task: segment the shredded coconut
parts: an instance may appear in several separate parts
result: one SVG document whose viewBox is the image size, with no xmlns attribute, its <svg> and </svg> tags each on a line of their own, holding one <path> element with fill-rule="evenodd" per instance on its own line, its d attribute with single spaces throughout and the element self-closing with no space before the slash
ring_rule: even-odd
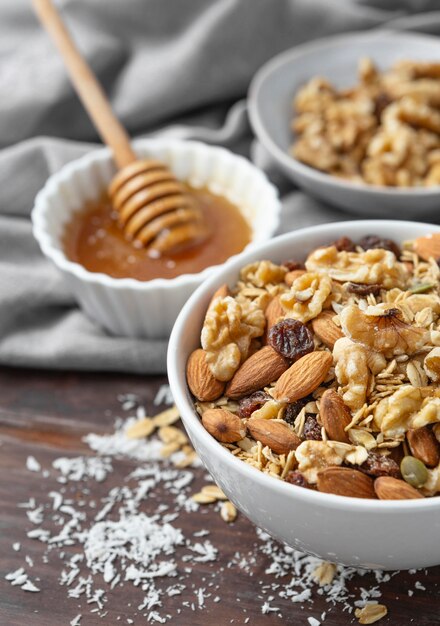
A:
<svg viewBox="0 0 440 626">
<path fill-rule="evenodd" d="M 176 467 L 180 451 L 166 459 L 160 454 L 164 444 L 154 433 L 150 438 L 128 439 L 124 433 L 147 415 L 135 394 L 125 394 L 118 397 L 123 411 L 131 412 L 125 420 L 118 419 L 112 434 L 89 434 L 84 439 L 90 449 L 89 455 L 74 458 L 62 457 L 54 460 L 51 468 L 41 472 L 62 484 L 58 490 L 48 492 L 45 502 L 37 502 L 34 497 L 18 505 L 35 528 L 30 528 L 24 541 L 34 540 L 42 543 L 42 562 L 46 563 L 53 550 L 61 559 L 59 582 L 82 611 L 70 620 L 70 626 L 80 626 L 85 610 L 106 617 L 113 588 L 130 585 L 139 590 L 139 599 L 133 607 L 133 617 L 141 611 L 148 623 L 163 624 L 174 618 L 180 624 L 182 611 L 202 611 L 221 601 L 217 582 L 219 552 L 201 523 L 201 516 L 207 512 L 191 498 L 195 462 L 184 468 Z M 379 585 L 388 581 L 396 573 L 372 572 L 336 566 L 333 579 L 320 587 L 316 581 L 316 571 L 325 562 L 279 543 L 257 528 L 255 546 L 251 552 L 236 552 L 226 567 L 239 570 L 242 575 L 252 577 L 265 564 L 265 582 L 259 581 L 258 603 L 262 615 L 274 613 L 283 618 L 280 599 L 311 607 L 316 596 L 323 595 L 330 606 L 339 603 L 348 614 L 377 600 L 381 595 Z M 39 587 L 29 579 L 24 566 L 4 576 L 9 583 L 29 592 L 39 592 Z M 121 460 L 125 474 L 98 497 L 93 483 L 103 483 Z M 179 527 L 179 515 L 194 515 L 196 531 L 186 537 Z M 167 611 L 167 598 L 183 595 L 193 594 L 194 601 L 184 600 L 172 616 Z M 371 587 L 346 586 L 352 579 L 373 574 L 377 583 Z M 156 396 L 154 404 L 173 404 L 168 386 L 162 386 Z M 324 624 L 327 612 L 306 618 L 310 626 Z M 147 515 L 143 509 L 144 502 L 157 497 L 154 515 Z M 29 471 L 41 471 L 41 465 L 32 457 L 27 457 L 26 466 Z M 199 562 L 204 564 L 203 587 L 195 576 Z M 172 496 L 172 506 L 162 503 L 161 490 Z M 67 489 L 72 482 L 77 498 L 71 498 Z M 15 542 L 11 548 L 18 553 L 24 543 Z M 417 581 L 413 587 L 422 590 L 426 588 Z M 25 555 L 26 564 L 32 566 L 34 561 Z M 248 616 L 243 623 L 251 622 Z"/>
</svg>

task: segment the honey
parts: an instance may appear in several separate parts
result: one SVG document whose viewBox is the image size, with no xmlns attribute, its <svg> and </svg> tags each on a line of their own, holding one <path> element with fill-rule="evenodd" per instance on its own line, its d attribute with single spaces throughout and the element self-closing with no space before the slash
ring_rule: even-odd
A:
<svg viewBox="0 0 440 626">
<path fill-rule="evenodd" d="M 251 240 L 251 228 L 237 207 L 224 197 L 216 195 L 205 188 L 198 189 L 187 186 L 187 190 L 199 205 L 210 233 L 208 237 L 200 242 L 169 255 L 164 255 L 156 259 L 150 257 L 146 249 L 136 247 L 126 239 L 108 198 L 89 204 L 75 215 L 65 228 L 63 239 L 63 248 L 68 259 L 81 265 L 91 272 L 103 273 L 115 278 L 130 278 L 145 281 L 160 277 L 170 279 L 182 274 L 198 273 L 207 267 L 225 262 L 229 257 L 242 251 Z"/>
</svg>

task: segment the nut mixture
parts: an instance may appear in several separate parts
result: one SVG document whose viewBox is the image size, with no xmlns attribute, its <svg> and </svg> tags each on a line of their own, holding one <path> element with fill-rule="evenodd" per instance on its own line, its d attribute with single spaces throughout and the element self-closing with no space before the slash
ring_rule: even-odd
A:
<svg viewBox="0 0 440 626">
<path fill-rule="evenodd" d="M 409 61 L 401 61 L 382 74 L 367 57 L 359 61 L 359 83 L 354 87 L 339 91 L 323 77 L 314 77 L 297 92 L 293 103 L 295 114 L 291 127 L 297 139 L 291 149 L 291 154 L 300 161 L 316 169 L 350 181 L 382 186 L 410 187 L 415 186 L 434 186 L 440 183 L 440 63 Z"/>
<path fill-rule="evenodd" d="M 440 234 L 433 234 L 404 243 L 401 250 L 395 242 L 372 234 L 354 243 L 345 236 L 329 245 L 311 251 L 304 263 L 289 261 L 278 266 L 267 260 L 244 267 L 233 290 L 223 285 L 212 297 L 201 333 L 201 346 L 188 358 L 187 381 L 205 429 L 237 458 L 276 478 L 304 488 L 353 497 L 387 499 L 423 498 L 440 494 Z"/>
</svg>

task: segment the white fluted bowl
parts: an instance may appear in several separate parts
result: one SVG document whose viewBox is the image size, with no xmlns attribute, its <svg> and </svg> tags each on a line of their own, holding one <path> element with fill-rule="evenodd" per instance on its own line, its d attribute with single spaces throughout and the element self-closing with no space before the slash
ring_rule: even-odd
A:
<svg viewBox="0 0 440 626">
<path fill-rule="evenodd" d="M 239 460 L 214 439 L 204 428 L 196 411 L 186 380 L 186 362 L 192 351 L 200 346 L 200 333 L 207 307 L 212 295 L 219 286 L 225 283 L 232 287 L 236 283 L 242 266 L 263 259 L 269 259 L 277 263 L 293 255 L 300 260 L 312 250 L 345 235 L 355 240 L 374 232 L 398 242 L 439 231 L 439 226 L 401 221 L 368 220 L 327 224 L 299 230 L 274 239 L 245 254 L 239 259 L 230 261 L 195 292 L 181 312 L 171 334 L 168 352 L 168 375 L 172 394 L 192 443 L 205 466 L 228 497 L 246 517 L 276 538 L 301 551 L 316 555 L 330 561 L 358 567 L 381 569 L 406 569 L 431 566 L 440 564 L 440 497 L 411 500 L 391 501 L 345 497 L 302 488 L 274 478 Z"/>
<path fill-rule="evenodd" d="M 77 211 L 81 210 L 87 202 L 99 199 L 116 172 L 109 149 L 100 149 L 64 166 L 58 173 L 50 177 L 43 189 L 37 195 L 32 213 L 33 233 L 43 252 L 54 263 L 64 276 L 79 304 L 86 314 L 112 334 L 132 337 L 167 338 L 179 311 L 192 293 L 218 266 L 211 266 L 198 273 L 182 275 L 172 279 L 157 278 L 150 281 L 141 281 L 129 278 L 114 278 L 104 274 L 91 272 L 66 257 L 62 245 L 62 237 L 66 225 Z M 223 195 L 237 206 L 252 227 L 252 239 L 245 251 L 272 237 L 279 224 L 280 204 L 276 189 L 258 169 L 243 157 L 235 155 L 224 148 L 209 146 L 199 142 L 167 139 L 141 139 L 132 144 L 139 157 L 155 157 L 167 163 L 176 176 L 196 187 L 207 187 L 215 193 Z"/>
</svg>

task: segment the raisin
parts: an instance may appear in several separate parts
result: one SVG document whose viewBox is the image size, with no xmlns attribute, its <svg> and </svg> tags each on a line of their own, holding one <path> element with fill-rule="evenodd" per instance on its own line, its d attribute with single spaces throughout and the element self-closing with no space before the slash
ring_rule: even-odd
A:
<svg viewBox="0 0 440 626">
<path fill-rule="evenodd" d="M 346 287 L 347 292 L 352 293 L 363 296 L 371 294 L 375 296 L 378 296 L 382 287 L 378 284 L 361 284 L 363 283 L 358 284 L 349 282 Z"/>
<path fill-rule="evenodd" d="M 301 487 L 306 488 L 314 489 L 314 487 L 309 483 L 301 472 L 297 470 L 289 471 L 285 479 L 288 483 Z"/>
<path fill-rule="evenodd" d="M 355 251 L 355 243 L 349 238 L 345 236 L 342 236 L 342 237 L 330 244 L 328 245 L 332 245 L 336 247 L 339 252 L 344 251 L 351 252 Z"/>
<path fill-rule="evenodd" d="M 374 452 L 370 452 L 369 455 L 363 464 L 356 468 L 366 474 L 376 477 L 383 476 L 390 476 L 396 478 L 400 478 L 401 476 L 399 466 L 392 458 Z"/>
<path fill-rule="evenodd" d="M 401 253 L 400 249 L 394 241 L 390 239 L 380 237 L 376 235 L 367 235 L 359 241 L 359 246 L 365 250 L 374 249 L 378 248 L 388 250 L 394 253 L 397 258 L 399 258 Z"/>
<path fill-rule="evenodd" d="M 305 269 L 305 264 L 292 259 L 281 262 L 281 265 L 287 268 L 289 272 L 292 271 L 300 269 Z"/>
<path fill-rule="evenodd" d="M 255 411 L 261 408 L 267 401 L 271 399 L 269 395 L 262 391 L 257 391 L 249 396 L 241 399 L 239 403 L 238 415 L 242 418 L 248 418 Z"/>
<path fill-rule="evenodd" d="M 303 398 L 296 401 L 287 405 L 283 418 L 286 422 L 293 426 L 296 418 L 302 409 L 307 403 L 313 399 L 309 396 L 304 398 Z"/>
<path fill-rule="evenodd" d="M 380 121 L 382 113 L 385 109 L 391 102 L 391 100 L 388 95 L 384 92 L 380 92 L 377 96 L 374 103 L 375 107 L 374 109 L 374 113 L 378 120 Z"/>
<path fill-rule="evenodd" d="M 292 319 L 284 319 L 279 322 L 270 328 L 268 335 L 268 343 L 275 351 L 287 359 L 291 360 L 295 360 L 313 351 L 314 347 L 313 336 L 311 332 L 302 322 Z"/>
<path fill-rule="evenodd" d="M 303 434 L 303 438 L 307 440 L 322 440 L 321 426 L 319 425 L 315 416 L 313 415 L 307 415 L 304 425 Z"/>
</svg>

